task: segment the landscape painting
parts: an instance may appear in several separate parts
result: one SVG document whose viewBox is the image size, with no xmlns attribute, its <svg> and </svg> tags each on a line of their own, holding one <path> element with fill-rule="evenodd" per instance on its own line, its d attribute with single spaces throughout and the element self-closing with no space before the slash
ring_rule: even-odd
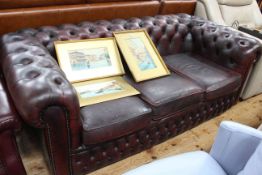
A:
<svg viewBox="0 0 262 175">
<path fill-rule="evenodd" d="M 90 98 L 104 95 L 116 93 L 123 91 L 124 89 L 116 80 L 112 80 L 112 81 L 103 82 L 99 83 L 82 86 L 78 88 L 77 89 L 78 92 L 81 98 L 87 99 Z"/>
<path fill-rule="evenodd" d="M 108 50 L 106 47 L 102 47 L 100 48 L 81 49 L 77 50 L 70 50 L 68 51 L 70 63 L 72 71 L 77 71 L 93 69 L 97 68 L 108 67 L 112 65 L 109 54 Z"/>
<path fill-rule="evenodd" d="M 142 39 L 137 37 L 138 38 L 130 38 L 126 39 L 127 44 L 133 56 L 136 58 L 138 66 L 141 71 L 145 71 L 147 70 L 154 69 L 156 68 L 156 64 L 155 64 L 146 47 Z"/>
</svg>

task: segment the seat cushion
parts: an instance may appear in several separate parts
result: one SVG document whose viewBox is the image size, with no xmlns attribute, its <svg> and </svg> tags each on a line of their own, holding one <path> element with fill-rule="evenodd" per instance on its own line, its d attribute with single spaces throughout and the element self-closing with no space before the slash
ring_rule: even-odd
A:
<svg viewBox="0 0 262 175">
<path fill-rule="evenodd" d="M 163 159 L 158 160 L 156 161 L 140 167 L 123 174 L 124 175 L 227 175 L 224 171 L 214 159 L 208 154 L 204 152 L 200 151 L 195 151 L 197 152 L 193 152 L 182 154 L 175 156 Z"/>
<path fill-rule="evenodd" d="M 184 75 L 193 80 L 205 89 L 205 95 L 206 99 L 210 100 L 228 94 L 232 93 L 234 91 L 238 90 L 241 84 L 241 75 L 207 60 L 205 60 L 199 56 L 187 54 L 178 54 L 174 55 L 170 55 L 165 57 L 165 61 L 168 67 L 173 71 Z"/>
<path fill-rule="evenodd" d="M 169 76 L 162 77 L 150 80 L 137 83 L 131 78 L 127 76 L 127 80 L 141 93 L 140 97 L 149 104 L 150 104 L 154 112 L 153 119 L 160 119 L 166 117 L 167 115 L 171 115 L 179 110 L 194 104 L 198 104 L 202 101 L 203 97 L 204 90 L 195 83 L 188 79 L 174 73 Z"/>
<path fill-rule="evenodd" d="M 140 129 L 145 127 L 149 124 L 150 120 L 151 109 L 141 100 L 136 96 L 130 96 L 132 97 L 127 97 L 105 102 L 83 107 L 80 110 L 83 126 L 83 141 L 85 145 L 98 143 L 113 139 L 122 136 Z"/>
</svg>

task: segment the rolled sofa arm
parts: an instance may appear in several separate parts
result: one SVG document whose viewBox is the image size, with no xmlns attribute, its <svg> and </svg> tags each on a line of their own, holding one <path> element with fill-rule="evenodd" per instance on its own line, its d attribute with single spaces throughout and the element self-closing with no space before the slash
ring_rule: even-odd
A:
<svg viewBox="0 0 262 175">
<path fill-rule="evenodd" d="M 236 174 L 243 169 L 250 157 L 256 149 L 262 139 L 262 132 L 253 128 L 237 123 L 229 121 L 225 121 L 221 123 L 217 136 L 210 152 L 210 154 L 223 168 L 228 174 Z"/>
<path fill-rule="evenodd" d="M 55 60 L 49 53 L 44 46 L 31 36 L 17 33 L 13 33 L 2 36 L 0 42 L 1 46 L 1 65 L 4 76 L 6 80 L 8 89 L 17 109 L 19 113 L 26 122 L 32 126 L 37 127 L 44 127 L 43 115 L 48 107 L 56 106 L 63 108 L 63 111 L 66 111 L 68 119 L 75 128 L 80 127 L 79 116 L 79 102 L 75 91 L 71 84 L 69 83 L 61 69 L 59 67 Z"/>
<path fill-rule="evenodd" d="M 198 54 L 200 54 L 206 58 L 220 65 L 230 69 L 239 73 L 242 75 L 243 82 L 244 82 L 252 65 L 256 60 L 260 58 L 262 48 L 260 43 L 256 39 L 246 37 L 240 32 L 234 30 L 229 27 L 222 26 L 206 20 L 199 18 L 195 18 L 191 20 L 191 30 L 193 45 L 193 51 Z"/>
</svg>

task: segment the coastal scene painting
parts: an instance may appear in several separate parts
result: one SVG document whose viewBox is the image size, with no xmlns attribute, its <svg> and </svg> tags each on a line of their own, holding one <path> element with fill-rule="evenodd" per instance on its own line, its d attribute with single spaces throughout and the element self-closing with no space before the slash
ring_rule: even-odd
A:
<svg viewBox="0 0 262 175">
<path fill-rule="evenodd" d="M 112 80 L 112 81 L 103 82 L 99 83 L 82 86 L 77 88 L 77 90 L 81 98 L 87 99 L 90 98 L 104 95 L 116 93 L 123 91 L 124 89 L 116 80 Z"/>
<path fill-rule="evenodd" d="M 136 59 L 138 66 L 141 71 L 145 71 L 147 70 L 154 69 L 156 68 L 156 64 L 155 64 L 146 47 L 142 39 L 137 37 L 138 38 L 130 38 L 126 39 L 127 44 L 132 54 Z"/>
<path fill-rule="evenodd" d="M 98 68 L 108 67 L 112 65 L 109 54 L 108 50 L 106 47 L 102 47 L 100 48 L 81 49 L 77 50 L 70 50 L 68 51 L 70 63 L 72 71 L 77 71 L 93 69 Z"/>
</svg>

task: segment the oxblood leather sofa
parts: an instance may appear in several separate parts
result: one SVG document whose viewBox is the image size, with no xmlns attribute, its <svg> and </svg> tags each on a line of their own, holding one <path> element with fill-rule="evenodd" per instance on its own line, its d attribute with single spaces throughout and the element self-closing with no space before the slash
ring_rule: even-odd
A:
<svg viewBox="0 0 262 175">
<path fill-rule="evenodd" d="M 217 115 L 226 110 L 236 103 L 250 68 L 256 59 L 260 57 L 261 46 L 253 39 L 244 37 L 239 33 L 229 29 L 190 15 L 181 14 L 177 15 L 166 15 L 150 17 L 123 19 L 115 19 L 110 21 L 102 20 L 94 22 L 83 22 L 79 24 L 68 24 L 57 26 L 48 26 L 37 29 L 26 29 L 4 35 L 1 39 L 1 66 L 10 94 L 19 113 L 26 123 L 43 131 L 50 165 L 53 173 L 57 175 L 76 174 L 84 174 L 102 167 L 149 148 L 169 138 L 177 135 Z M 172 73 L 172 75 L 139 83 L 135 83 L 129 73 L 124 77 L 140 91 L 142 95 L 123 98 L 80 108 L 76 93 L 57 64 L 53 42 L 57 40 L 68 40 L 107 37 L 112 36 L 112 31 L 145 28 L 148 32 Z"/>
<path fill-rule="evenodd" d="M 16 142 L 15 136 L 15 132 L 19 130 L 21 126 L 20 119 L 18 119 L 17 115 L 14 108 L 13 109 L 12 103 L 6 91 L 6 88 L 1 74 L 0 77 L 0 108 L 1 106 L 0 115 L 0 175 L 26 175 L 26 173 L 20 157 Z"/>
</svg>

